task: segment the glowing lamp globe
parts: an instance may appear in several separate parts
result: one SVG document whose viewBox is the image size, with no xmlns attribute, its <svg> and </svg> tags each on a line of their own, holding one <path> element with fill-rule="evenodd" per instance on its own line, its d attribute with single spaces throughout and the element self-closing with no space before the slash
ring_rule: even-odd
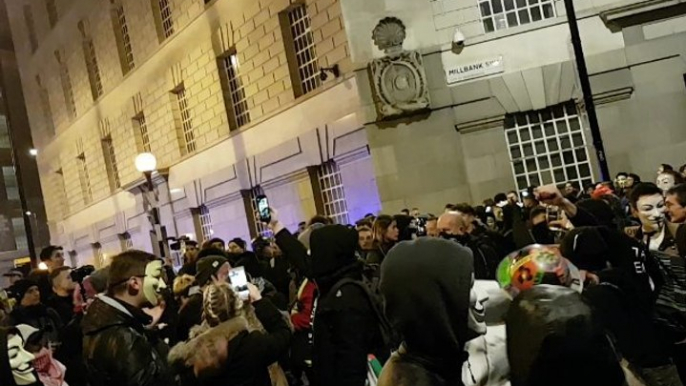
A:
<svg viewBox="0 0 686 386">
<path fill-rule="evenodd" d="M 141 153 L 136 157 L 135 161 L 135 165 L 137 170 L 142 173 L 150 173 L 156 170 L 157 162 L 155 156 L 151 153 Z"/>
</svg>

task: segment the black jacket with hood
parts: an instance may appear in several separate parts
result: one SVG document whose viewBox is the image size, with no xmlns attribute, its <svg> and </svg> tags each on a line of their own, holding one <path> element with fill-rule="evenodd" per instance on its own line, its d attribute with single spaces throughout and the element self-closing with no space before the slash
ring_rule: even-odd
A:
<svg viewBox="0 0 686 386">
<path fill-rule="evenodd" d="M 204 331 L 187 342 L 176 345 L 169 354 L 169 362 L 180 370 L 183 386 L 219 385 L 224 386 L 272 386 L 270 376 L 267 370 L 268 366 L 275 362 L 287 351 L 290 341 L 291 331 L 284 318 L 275 306 L 265 298 L 253 304 L 257 317 L 267 332 L 251 331 L 244 316 L 238 316 Z M 188 373 L 195 366 L 195 361 L 199 361 L 198 369 L 200 370 L 197 378 Z M 226 345 L 226 351 L 216 349 L 217 344 Z"/>
<path fill-rule="evenodd" d="M 166 361 L 168 347 L 145 330 L 144 325 L 150 323 L 151 319 L 140 310 L 126 306 L 117 300 L 106 296 L 99 296 L 91 305 L 82 323 L 83 335 L 83 356 L 91 385 L 104 386 L 173 386 L 175 383 Z"/>
<path fill-rule="evenodd" d="M 399 243 L 389 254 L 382 265 L 380 288 L 384 298 L 386 315 L 403 340 L 401 347 L 391 358 L 384 368 L 378 386 L 462 386 L 462 364 L 468 358 L 463 345 L 478 334 L 468 328 L 468 314 L 470 306 L 470 293 L 473 277 L 473 257 L 467 248 L 447 240 L 421 238 L 414 241 Z"/>
</svg>

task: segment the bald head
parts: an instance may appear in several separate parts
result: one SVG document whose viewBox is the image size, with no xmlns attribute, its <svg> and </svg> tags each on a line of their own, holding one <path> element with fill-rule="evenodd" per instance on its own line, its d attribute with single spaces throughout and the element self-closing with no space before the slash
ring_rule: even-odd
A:
<svg viewBox="0 0 686 386">
<path fill-rule="evenodd" d="M 467 224 L 463 215 L 459 212 L 453 211 L 445 213 L 439 217 L 437 227 L 439 232 L 448 234 L 461 236 L 467 232 Z"/>
</svg>

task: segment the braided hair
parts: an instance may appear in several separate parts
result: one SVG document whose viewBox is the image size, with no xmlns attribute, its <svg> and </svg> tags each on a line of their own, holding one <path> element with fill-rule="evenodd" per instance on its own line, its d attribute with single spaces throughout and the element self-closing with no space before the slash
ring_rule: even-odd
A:
<svg viewBox="0 0 686 386">
<path fill-rule="evenodd" d="M 243 302 L 239 297 L 227 283 L 213 284 L 207 286 L 203 294 L 203 318 L 210 327 L 216 326 L 239 315 L 243 306 Z"/>
</svg>

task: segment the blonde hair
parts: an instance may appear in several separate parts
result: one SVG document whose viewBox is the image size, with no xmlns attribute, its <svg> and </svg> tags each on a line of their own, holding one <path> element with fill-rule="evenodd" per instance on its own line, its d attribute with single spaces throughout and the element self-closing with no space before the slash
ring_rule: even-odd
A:
<svg viewBox="0 0 686 386">
<path fill-rule="evenodd" d="M 203 293 L 203 320 L 211 327 L 216 326 L 239 315 L 243 306 L 243 302 L 233 290 L 228 283 L 221 283 L 217 284 L 213 283 L 206 287 Z"/>
<path fill-rule="evenodd" d="M 195 280 L 193 276 L 186 274 L 176 277 L 173 283 L 173 294 L 177 297 L 181 296 L 188 297 L 187 293 L 188 289 L 192 286 Z"/>
</svg>

